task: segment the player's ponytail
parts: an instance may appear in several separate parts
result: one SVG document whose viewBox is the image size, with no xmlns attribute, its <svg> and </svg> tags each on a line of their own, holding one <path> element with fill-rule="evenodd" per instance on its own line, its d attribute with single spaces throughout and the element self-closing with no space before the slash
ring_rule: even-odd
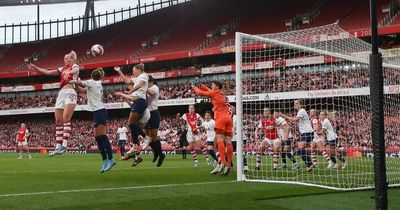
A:
<svg viewBox="0 0 400 210">
<path fill-rule="evenodd" d="M 151 82 L 155 85 L 157 85 L 157 83 L 153 76 L 149 75 L 149 79 L 148 82 L 150 83 Z"/>
</svg>

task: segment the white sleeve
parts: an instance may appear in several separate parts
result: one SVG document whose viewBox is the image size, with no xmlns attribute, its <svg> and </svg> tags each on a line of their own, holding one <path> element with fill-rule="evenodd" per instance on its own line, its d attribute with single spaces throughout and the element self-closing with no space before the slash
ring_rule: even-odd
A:
<svg viewBox="0 0 400 210">
<path fill-rule="evenodd" d="M 263 129 L 262 121 L 260 121 L 257 127 L 261 129 L 262 127 Z"/>
<path fill-rule="evenodd" d="M 322 127 L 323 129 L 327 129 L 328 127 L 328 123 L 330 123 L 326 120 L 328 119 L 324 119 L 322 123 Z"/>
<path fill-rule="evenodd" d="M 88 87 L 94 86 L 93 85 L 93 81 L 91 80 L 84 80 L 86 81 L 82 81 L 83 86 Z"/>
<path fill-rule="evenodd" d="M 183 114 L 181 118 L 182 119 L 186 121 L 187 122 L 186 114 Z"/>
<path fill-rule="evenodd" d="M 214 130 L 215 126 L 215 122 L 216 121 L 212 120 L 211 119 L 210 124 L 209 126 L 211 130 Z"/>
<path fill-rule="evenodd" d="M 303 109 L 302 109 L 298 111 L 297 116 L 297 117 L 302 118 L 304 118 L 305 114 L 308 114 L 304 112 L 306 111 Z"/>
<path fill-rule="evenodd" d="M 276 126 L 279 126 L 287 124 L 286 123 L 286 122 L 282 117 L 278 117 L 275 122 Z"/>
</svg>

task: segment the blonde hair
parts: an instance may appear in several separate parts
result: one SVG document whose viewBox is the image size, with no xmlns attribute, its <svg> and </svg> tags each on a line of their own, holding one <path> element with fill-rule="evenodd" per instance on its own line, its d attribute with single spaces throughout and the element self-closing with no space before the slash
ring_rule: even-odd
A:
<svg viewBox="0 0 400 210">
<path fill-rule="evenodd" d="M 74 60 L 74 63 L 77 59 L 77 55 L 75 51 L 71 50 L 68 54 L 64 55 L 67 56 L 73 60 Z"/>
</svg>

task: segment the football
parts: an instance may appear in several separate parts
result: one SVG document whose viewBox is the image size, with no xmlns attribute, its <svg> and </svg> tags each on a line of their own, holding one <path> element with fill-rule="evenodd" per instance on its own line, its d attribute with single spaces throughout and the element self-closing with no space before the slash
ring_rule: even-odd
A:
<svg viewBox="0 0 400 210">
<path fill-rule="evenodd" d="M 103 55 L 104 51 L 104 50 L 103 46 L 99 44 L 96 44 L 92 46 L 91 49 L 91 54 L 94 56 L 99 56 Z"/>
</svg>

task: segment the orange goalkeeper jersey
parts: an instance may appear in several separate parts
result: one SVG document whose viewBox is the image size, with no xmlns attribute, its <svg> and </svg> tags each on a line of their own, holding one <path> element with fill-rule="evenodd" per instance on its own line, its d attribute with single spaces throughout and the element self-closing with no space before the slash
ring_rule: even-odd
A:
<svg viewBox="0 0 400 210">
<path fill-rule="evenodd" d="M 229 114 L 229 110 L 228 103 L 226 99 L 226 97 L 222 90 L 212 90 L 210 89 L 206 86 L 202 84 L 201 89 L 197 87 L 193 87 L 196 94 L 203 96 L 208 96 L 211 98 L 211 102 L 213 105 L 213 109 L 215 116 L 215 118 L 225 116 L 230 116 Z"/>
</svg>

